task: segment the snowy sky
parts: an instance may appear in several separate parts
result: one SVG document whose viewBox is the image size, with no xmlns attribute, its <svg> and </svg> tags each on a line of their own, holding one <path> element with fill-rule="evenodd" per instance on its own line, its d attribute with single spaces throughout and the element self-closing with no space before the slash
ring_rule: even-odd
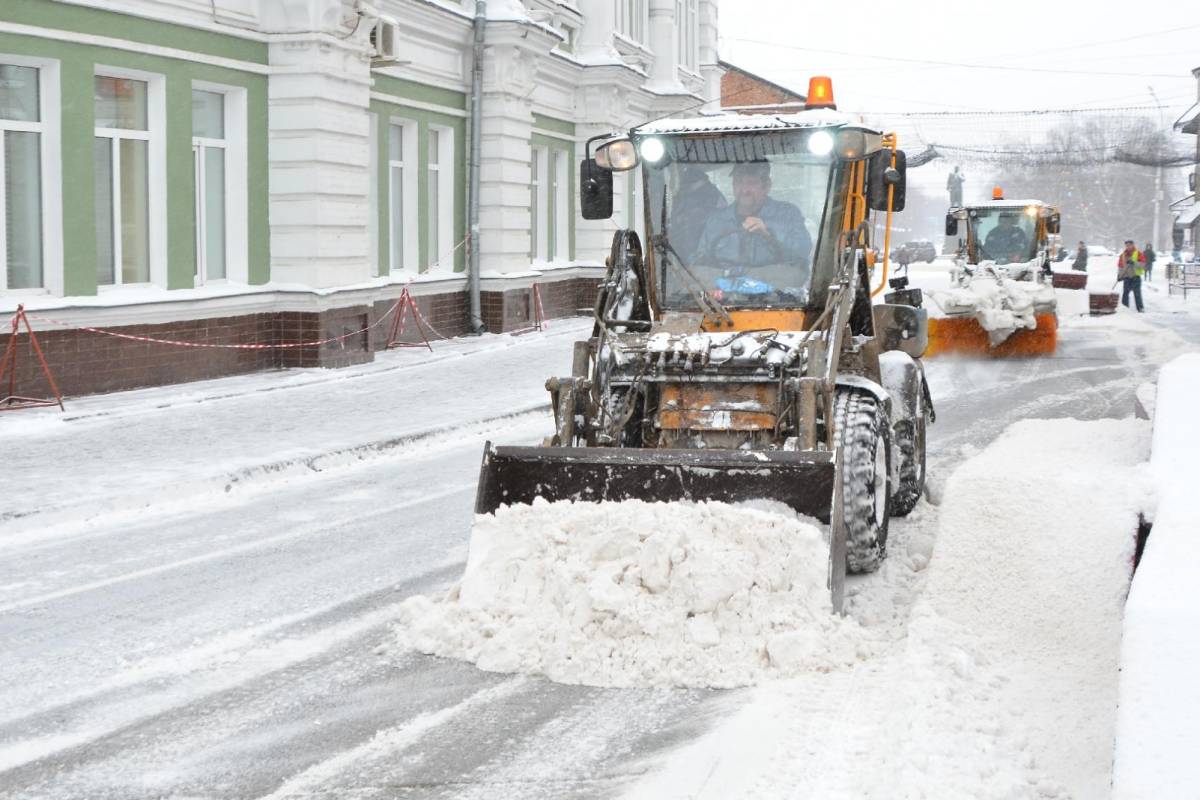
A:
<svg viewBox="0 0 1200 800">
<path fill-rule="evenodd" d="M 1041 0 L 1007 0 L 1002 4 L 955 4 L 915 0 L 890 7 L 886 4 L 797 3 L 793 0 L 722 0 L 720 10 L 720 54 L 725 60 L 804 93 L 811 74 L 830 74 L 840 109 L 870 113 L 867 121 L 901 133 L 901 146 L 914 152 L 922 149 L 913 138 L 946 143 L 993 144 L 1006 135 L 1035 135 L 1064 117 L 927 117 L 905 121 L 886 113 L 1091 108 L 1152 104 L 1150 86 L 1168 109 L 1122 112 L 1155 116 L 1167 127 L 1196 100 L 1197 86 L 1190 69 L 1200 66 L 1200 19 L 1182 12 L 1187 4 L 1174 0 L 1143 0 L 1134 7 L 1116 0 L 1046 3 Z M 944 181 L 945 170 L 936 168 L 909 177 L 935 187 Z"/>
<path fill-rule="evenodd" d="M 793 0 L 723 0 L 720 10 L 721 58 L 803 91 L 811 74 L 831 74 L 840 106 L 848 110 L 913 111 L 1056 108 L 1150 103 L 1149 85 L 1166 104 L 1181 111 L 1196 98 L 1196 83 L 1189 70 L 1200 65 L 1200 21 L 1178 0 L 1143 0 L 1135 6 L 1114 0 L 1050 3 L 1039 0 L 1007 0 L 1002 4 L 956 4 L 918 0 L 897 4 L 798 3 Z M 915 62 L 926 61 L 1007 67 L 988 69 Z"/>
</svg>

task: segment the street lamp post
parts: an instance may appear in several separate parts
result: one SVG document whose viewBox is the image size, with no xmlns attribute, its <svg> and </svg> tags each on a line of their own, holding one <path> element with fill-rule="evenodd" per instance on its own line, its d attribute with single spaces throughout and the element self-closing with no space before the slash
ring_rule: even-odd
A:
<svg viewBox="0 0 1200 800">
<path fill-rule="evenodd" d="M 1154 207 L 1152 230 L 1150 240 L 1152 245 L 1157 244 L 1157 237 L 1160 231 L 1161 209 L 1163 199 L 1161 152 L 1156 160 L 1160 163 L 1156 164 Z M 1159 110 L 1160 122 L 1160 136 L 1166 131 L 1165 119 L 1162 106 L 1152 86 L 1148 86 L 1149 92 Z"/>
</svg>

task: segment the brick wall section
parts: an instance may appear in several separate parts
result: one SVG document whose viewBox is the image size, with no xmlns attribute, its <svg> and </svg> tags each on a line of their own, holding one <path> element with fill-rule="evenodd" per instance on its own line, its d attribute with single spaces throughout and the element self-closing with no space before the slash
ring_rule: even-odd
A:
<svg viewBox="0 0 1200 800">
<path fill-rule="evenodd" d="M 805 100 L 804 96 L 749 73 L 726 64 L 726 70 L 721 79 L 721 107 L 767 105 L 801 102 Z"/>
<path fill-rule="evenodd" d="M 488 331 L 500 333 L 525 329 L 533 326 L 535 319 L 532 287 L 496 292 L 481 292 L 481 307 L 483 320 Z M 575 279 L 538 284 L 545 318 L 550 319 L 587 315 L 591 314 L 600 280 L 591 278 L 575 278 Z"/>
<path fill-rule="evenodd" d="M 191 348 L 133 341 L 77 330 L 47 330 L 36 333 L 39 343 L 61 391 L 66 397 L 173 384 L 277 368 L 300 367 L 341 367 L 369 362 L 387 343 L 393 320 L 389 319 L 368 332 L 322 346 L 266 350 Z M 147 325 L 105 327 L 117 333 L 210 344 L 278 344 L 325 339 L 357 330 L 377 321 L 395 303 L 395 298 L 319 312 L 275 312 Z M 516 289 L 503 292 L 483 292 L 481 298 L 485 325 L 491 332 L 508 332 L 532 326 L 531 289 Z M 463 291 L 415 297 L 417 307 L 437 332 L 425 330 L 431 342 L 437 342 L 437 333 L 450 338 L 467 332 L 468 295 Z M 575 278 L 540 285 L 546 318 L 564 318 L 590 312 L 599 280 Z M 31 397 L 48 397 L 52 395 L 26 334 L 17 334 L 17 363 L 13 394 Z M 420 342 L 420 336 L 409 311 L 401 341 Z M 8 373 L 0 384 L 0 398 L 10 395 Z M 8 349 L 10 334 L 0 335 L 0 356 Z"/>
<path fill-rule="evenodd" d="M 276 355 L 270 350 L 236 350 L 174 347 L 151 343 L 133 341 L 75 330 L 49 330 L 37 333 L 37 338 L 58 385 L 65 395 L 78 395 L 184 382 L 261 370 L 276 366 Z M 273 341 L 276 329 L 275 314 L 253 314 L 241 316 L 150 325 L 121 326 L 111 329 L 119 333 L 201 343 L 241 344 Z M 20 333 L 17 338 L 17 362 L 15 393 L 26 396 L 47 397 L 50 391 L 26 334 Z M 0 348 L 7 351 L 10 335 L 0 336 Z M 6 374 L 0 395 L 9 394 L 9 380 Z"/>
</svg>

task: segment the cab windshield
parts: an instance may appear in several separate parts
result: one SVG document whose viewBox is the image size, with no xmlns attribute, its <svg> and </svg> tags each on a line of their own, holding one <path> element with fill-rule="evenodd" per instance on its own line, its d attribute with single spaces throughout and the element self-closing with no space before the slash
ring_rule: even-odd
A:
<svg viewBox="0 0 1200 800">
<path fill-rule="evenodd" d="M 832 189 L 843 172 L 831 155 L 815 155 L 809 142 L 814 130 L 693 136 L 661 136 L 665 155 L 656 163 L 642 162 L 647 184 L 647 223 L 661 307 L 672 310 L 702 310 L 701 291 L 727 308 L 815 307 L 823 304 L 834 272 L 832 255 L 821 258 L 823 240 L 835 240 L 843 201 Z"/>
<path fill-rule="evenodd" d="M 997 264 L 1023 263 L 1035 258 L 1037 249 L 1036 233 L 1037 217 L 1029 214 L 1022 208 L 988 208 L 984 209 L 971 209 L 969 219 L 973 234 L 974 250 L 971 263 L 977 264 L 986 261 L 993 261 Z"/>
</svg>

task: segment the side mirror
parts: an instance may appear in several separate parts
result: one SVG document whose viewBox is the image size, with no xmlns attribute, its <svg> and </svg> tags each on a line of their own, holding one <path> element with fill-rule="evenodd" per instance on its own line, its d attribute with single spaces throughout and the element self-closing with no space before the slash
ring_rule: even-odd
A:
<svg viewBox="0 0 1200 800">
<path fill-rule="evenodd" d="M 1047 220 L 1046 230 L 1048 234 L 1060 234 L 1060 225 L 1061 219 L 1059 213 L 1053 213 Z"/>
<path fill-rule="evenodd" d="M 873 154 L 870 158 L 867 183 L 867 201 L 869 210 L 886 211 L 888 207 L 888 188 L 893 188 L 892 210 L 898 212 L 905 208 L 906 182 L 906 154 L 902 151 L 895 151 L 896 162 L 894 168 L 891 164 L 892 150 L 884 149 Z"/>
<path fill-rule="evenodd" d="M 613 212 L 614 187 L 612 171 L 599 167 L 593 159 L 583 159 L 580 164 L 580 205 L 582 217 L 587 220 L 611 219 Z"/>
<path fill-rule="evenodd" d="M 957 236 L 958 232 L 958 219 L 952 214 L 947 214 L 945 220 L 945 235 L 949 237 Z"/>
</svg>

